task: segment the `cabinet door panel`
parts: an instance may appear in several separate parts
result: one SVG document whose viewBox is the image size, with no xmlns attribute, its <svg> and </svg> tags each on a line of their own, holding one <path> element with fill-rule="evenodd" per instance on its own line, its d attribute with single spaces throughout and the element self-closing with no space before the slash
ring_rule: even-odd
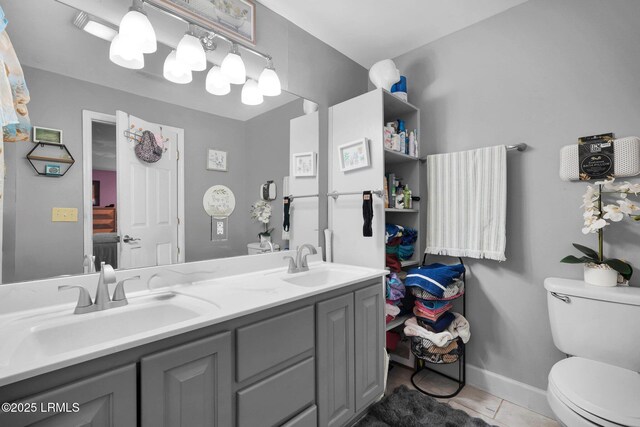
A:
<svg viewBox="0 0 640 427">
<path fill-rule="evenodd" d="M 317 361 L 319 426 L 342 426 L 355 414 L 354 403 L 354 356 L 353 293 L 322 302 L 317 304 Z"/>
<path fill-rule="evenodd" d="M 384 370 L 383 349 L 385 345 L 384 340 L 384 322 L 383 315 L 384 311 L 383 292 L 382 284 L 363 289 L 355 292 L 355 375 L 356 411 L 359 411 L 376 398 L 382 395 L 384 391 L 384 382 L 383 378 Z"/>
<path fill-rule="evenodd" d="M 141 362 L 141 416 L 142 426 L 156 427 L 161 426 L 171 427 L 230 426 L 232 417 L 231 392 L 231 334 L 228 332 L 184 345 L 143 358 Z"/>
<path fill-rule="evenodd" d="M 0 411 L 0 425 L 4 427 L 33 426 L 42 427 L 61 427 L 76 426 L 109 427 L 115 426 L 134 427 L 137 419 L 136 378 L 136 368 L 133 364 L 76 382 L 21 400 L 20 403 L 35 404 L 35 412 L 6 413 Z M 53 408 L 50 404 L 58 404 L 58 408 Z"/>
</svg>

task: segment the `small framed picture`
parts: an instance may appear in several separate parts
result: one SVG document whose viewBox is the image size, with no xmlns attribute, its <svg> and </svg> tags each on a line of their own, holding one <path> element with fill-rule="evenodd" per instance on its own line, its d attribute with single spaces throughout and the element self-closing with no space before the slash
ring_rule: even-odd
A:
<svg viewBox="0 0 640 427">
<path fill-rule="evenodd" d="M 295 177 L 315 177 L 317 174 L 317 154 L 314 152 L 305 152 L 303 153 L 297 153 L 293 154 L 293 173 Z"/>
<path fill-rule="evenodd" d="M 46 175 L 57 176 L 61 175 L 61 167 L 60 165 L 52 164 L 46 164 L 45 167 L 45 173 Z"/>
<path fill-rule="evenodd" d="M 219 150 L 213 149 L 209 149 L 207 157 L 207 170 L 218 171 L 228 171 L 227 164 L 227 152 Z"/>
<path fill-rule="evenodd" d="M 340 169 L 343 172 L 355 170 L 370 166 L 370 156 L 368 144 L 366 137 L 358 140 L 345 144 L 339 146 L 338 149 L 339 153 Z"/>
<path fill-rule="evenodd" d="M 55 129 L 33 126 L 33 139 L 32 137 L 33 142 L 39 142 L 52 143 L 63 144 L 63 131 Z"/>
</svg>

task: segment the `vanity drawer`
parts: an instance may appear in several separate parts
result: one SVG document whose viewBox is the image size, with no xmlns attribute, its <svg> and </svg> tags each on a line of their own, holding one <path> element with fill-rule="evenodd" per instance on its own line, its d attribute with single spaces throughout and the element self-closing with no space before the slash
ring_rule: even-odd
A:
<svg viewBox="0 0 640 427">
<path fill-rule="evenodd" d="M 270 426 L 280 425 L 284 421 L 298 413 L 304 408 L 315 402 L 315 368 L 314 357 L 309 358 L 237 393 L 237 425 L 241 427 Z"/>
<path fill-rule="evenodd" d="M 317 427 L 317 406 L 313 405 L 299 414 L 282 426 L 283 427 Z"/>
<path fill-rule="evenodd" d="M 314 315 L 314 307 L 310 306 L 275 317 L 241 328 L 237 329 L 237 344 L 236 377 L 238 382 L 242 381 L 292 358 L 314 348 L 315 338 Z"/>
</svg>

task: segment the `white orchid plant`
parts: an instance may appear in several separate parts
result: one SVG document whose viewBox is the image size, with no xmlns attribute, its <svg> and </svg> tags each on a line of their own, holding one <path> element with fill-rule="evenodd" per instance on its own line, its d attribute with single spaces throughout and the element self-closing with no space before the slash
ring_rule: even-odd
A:
<svg viewBox="0 0 640 427">
<path fill-rule="evenodd" d="M 570 255 L 562 259 L 561 262 L 568 263 L 589 263 L 599 265 L 605 265 L 617 271 L 625 280 L 629 280 L 633 272 L 631 265 L 624 261 L 617 259 L 605 258 L 603 252 L 603 243 L 604 239 L 603 232 L 604 228 L 614 222 L 621 222 L 626 216 L 640 223 L 640 205 L 632 201 L 629 197 L 640 195 L 640 184 L 633 184 L 626 182 L 619 184 L 614 183 L 615 177 L 588 186 L 583 198 L 583 210 L 584 226 L 581 231 L 585 234 L 598 234 L 598 252 L 587 247 L 573 243 L 574 247 L 585 255 L 580 258 Z M 617 198 L 615 203 L 603 204 L 603 195 L 610 195 Z"/>
<path fill-rule="evenodd" d="M 272 207 L 270 203 L 264 200 L 257 200 L 251 207 L 250 212 L 251 218 L 264 225 L 264 230 L 258 234 L 258 237 L 269 237 L 274 228 L 269 228 L 269 224 L 272 213 Z"/>
</svg>

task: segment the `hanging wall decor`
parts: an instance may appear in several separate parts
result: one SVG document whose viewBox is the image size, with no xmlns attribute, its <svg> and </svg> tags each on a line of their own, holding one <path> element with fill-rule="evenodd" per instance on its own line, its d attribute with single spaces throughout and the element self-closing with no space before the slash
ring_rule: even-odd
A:
<svg viewBox="0 0 640 427">
<path fill-rule="evenodd" d="M 227 152 L 219 150 L 213 149 L 209 149 L 207 156 L 207 170 L 218 171 L 227 171 Z"/>
<path fill-rule="evenodd" d="M 185 16 L 188 20 L 198 24 L 215 29 L 239 41 L 245 41 L 255 45 L 256 43 L 256 7 L 254 2 L 250 0 L 221 0 L 199 1 L 195 2 L 191 0 L 149 0 L 150 4 L 155 4 L 171 10 L 179 16 Z"/>
<path fill-rule="evenodd" d="M 207 190 L 203 197 L 203 206 L 205 211 L 211 218 L 211 241 L 224 241 L 228 240 L 228 218 L 234 211 L 236 203 L 234 194 L 231 189 L 223 185 L 214 185 Z"/>
<path fill-rule="evenodd" d="M 366 137 L 346 144 L 338 146 L 340 170 L 343 172 L 364 168 L 370 166 L 370 158 L 368 144 Z"/>
<path fill-rule="evenodd" d="M 295 177 L 315 177 L 317 173 L 316 168 L 317 161 L 317 157 L 315 152 L 306 152 L 304 153 L 297 153 L 293 154 L 293 168 Z"/>
</svg>

